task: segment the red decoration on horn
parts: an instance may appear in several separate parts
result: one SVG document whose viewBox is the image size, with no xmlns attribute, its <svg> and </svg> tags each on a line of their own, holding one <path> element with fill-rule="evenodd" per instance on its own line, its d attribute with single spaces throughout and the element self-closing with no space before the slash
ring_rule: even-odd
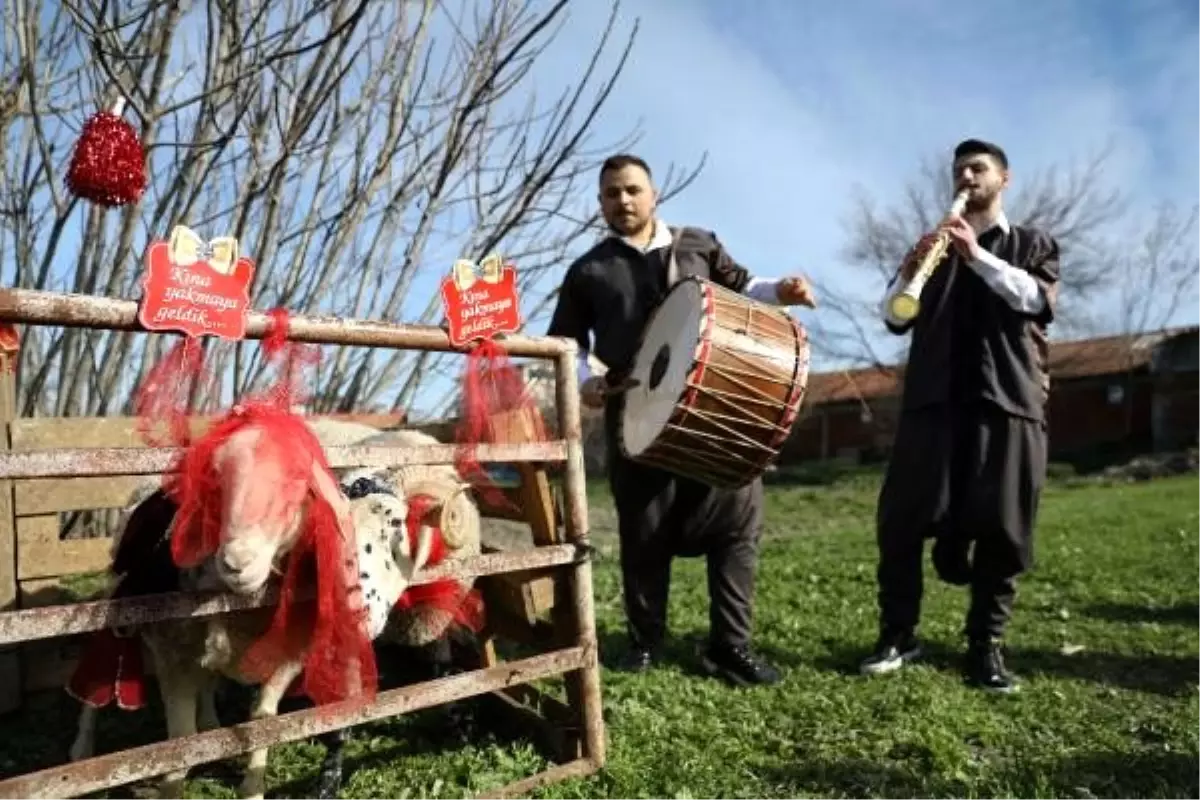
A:
<svg viewBox="0 0 1200 800">
<path fill-rule="evenodd" d="M 484 625 L 484 608 L 480 591 L 454 579 L 446 578 L 432 583 L 409 587 L 400 597 L 395 607 L 399 610 L 439 610 L 449 612 L 455 622 L 474 633 L 479 633 Z M 409 540 L 416 543 L 420 528 L 436 502 L 432 496 L 421 494 L 408 498 L 409 512 L 406 524 Z M 429 568 L 443 563 L 448 551 L 440 527 L 433 530 L 433 545 L 427 564 Z"/>
<path fill-rule="evenodd" d="M 137 202 L 141 197 L 147 184 L 144 150 L 139 136 L 130 124 L 120 116 L 125 102 L 122 97 L 110 111 L 100 111 L 85 122 L 71 160 L 66 178 L 67 187 L 74 195 L 107 207 L 120 206 Z"/>
</svg>

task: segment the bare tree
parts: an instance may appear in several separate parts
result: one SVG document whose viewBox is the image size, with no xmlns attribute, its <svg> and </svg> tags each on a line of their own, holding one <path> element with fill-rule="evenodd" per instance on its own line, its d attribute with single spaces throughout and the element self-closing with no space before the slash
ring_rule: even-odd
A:
<svg viewBox="0 0 1200 800">
<path fill-rule="evenodd" d="M 1148 218 L 1132 221 L 1121 234 L 1110 237 L 1105 246 L 1108 253 L 1108 290 L 1103 293 L 1106 324 L 1100 330 L 1118 337 L 1106 346 L 1118 348 L 1116 354 L 1123 366 L 1121 404 L 1123 408 L 1127 435 L 1132 432 L 1135 419 L 1135 385 L 1139 366 L 1145 363 L 1144 355 L 1155 340 L 1148 342 L 1142 339 L 1172 325 L 1183 308 L 1194 309 L 1200 272 L 1196 267 L 1200 256 L 1196 237 L 1200 205 L 1185 211 L 1170 203 L 1162 203 Z"/>
<path fill-rule="evenodd" d="M 844 280 L 818 282 L 824 320 L 814 322 L 813 344 L 824 357 L 843 362 L 882 366 L 903 360 L 902 346 L 884 334 L 878 310 L 883 291 L 905 254 L 922 235 L 935 227 L 949 208 L 953 197 L 953 180 L 943 158 L 929 158 L 923 163 L 897 203 L 881 210 L 867 192 L 859 188 L 845 224 L 847 243 L 843 255 L 848 268 Z M 1102 244 L 1101 235 L 1124 215 L 1127 205 L 1119 191 L 1104 186 L 1104 168 L 1111 147 L 1064 169 L 1054 168 L 1022 178 L 1005 207 L 1013 222 L 1047 229 L 1059 241 L 1063 256 L 1058 331 L 1088 329 L 1092 302 L 1103 295 L 1114 267 L 1109 243 Z"/>
<path fill-rule="evenodd" d="M 1184 306 L 1194 307 L 1198 280 L 1197 228 L 1200 205 L 1184 211 L 1172 203 L 1162 203 L 1147 222 L 1140 220 L 1119 237 L 1110 237 L 1105 249 L 1110 253 L 1110 290 L 1117 313 L 1114 334 L 1137 335 L 1169 326 Z"/>
<path fill-rule="evenodd" d="M 586 233 L 593 219 L 572 209 L 603 155 L 636 142 L 636 130 L 613 142 L 596 143 L 593 128 L 636 40 L 637 26 L 618 34 L 618 1 L 590 51 L 581 51 L 577 76 L 558 96 L 542 98 L 533 91 L 530 76 L 565 21 L 567 0 L 537 4 L 515 0 L 388 2 L 381 0 L 205 0 L 67 0 L 47 6 L 31 0 L 4 3 L 0 75 L 0 278 L 6 285 L 137 298 L 145 248 L 181 221 L 207 237 L 230 233 L 257 263 L 251 299 L 256 308 L 284 307 L 294 312 L 434 323 L 442 316 L 436 283 L 455 258 L 499 250 L 518 263 L 525 302 L 537 308 L 547 279 Z M 25 414 L 86 415 L 128 411 L 131 390 L 163 351 L 165 336 L 25 330 L 18 374 L 21 406 Z M 150 185 L 138 206 L 108 211 L 70 197 L 61 180 L 83 119 L 122 96 L 147 149 Z M 324 348 L 315 410 L 409 405 L 445 368 L 439 359 L 402 351 Z M 259 383 L 265 375 L 257 343 L 208 344 L 213 363 L 228 376 L 219 395 L 200 399 L 205 408 Z"/>
</svg>

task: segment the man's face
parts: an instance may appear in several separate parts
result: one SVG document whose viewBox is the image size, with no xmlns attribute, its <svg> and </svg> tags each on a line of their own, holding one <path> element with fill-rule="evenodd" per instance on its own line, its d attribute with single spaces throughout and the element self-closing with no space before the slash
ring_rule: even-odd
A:
<svg viewBox="0 0 1200 800">
<path fill-rule="evenodd" d="M 994 158 L 985 154 L 963 156 L 955 162 L 953 168 L 953 179 L 956 193 L 965 188 L 970 190 L 967 203 L 967 210 L 971 211 L 987 209 L 1008 184 L 1009 175 Z"/>
<path fill-rule="evenodd" d="M 636 165 L 627 165 L 618 169 L 605 172 L 601 180 L 599 198 L 603 215 L 608 225 L 619 234 L 629 236 L 641 232 L 652 220 L 656 204 L 656 194 L 645 171 Z"/>
</svg>

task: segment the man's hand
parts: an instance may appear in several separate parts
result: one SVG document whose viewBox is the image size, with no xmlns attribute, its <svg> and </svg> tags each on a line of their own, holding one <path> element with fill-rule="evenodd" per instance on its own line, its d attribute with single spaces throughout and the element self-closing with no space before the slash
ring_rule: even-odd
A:
<svg viewBox="0 0 1200 800">
<path fill-rule="evenodd" d="M 606 399 L 606 382 L 604 376 L 591 376 L 580 386 L 581 398 L 581 402 L 586 406 L 590 408 L 601 408 L 605 405 Z"/>
<path fill-rule="evenodd" d="M 976 261 L 982 249 L 978 243 L 976 233 L 970 224 L 960 216 L 956 216 L 947 221 L 944 228 L 951 237 L 951 243 L 962 258 L 969 261 Z"/>
<path fill-rule="evenodd" d="M 915 274 L 919 263 L 922 258 L 931 248 L 938 235 L 938 230 L 924 234 L 904 257 L 900 272 L 901 279 L 906 282 L 911 280 Z"/>
<path fill-rule="evenodd" d="M 782 279 L 777 285 L 776 292 L 780 304 L 788 306 L 801 305 L 816 309 L 817 303 L 812 288 L 807 279 L 801 276 L 795 276 Z"/>
<path fill-rule="evenodd" d="M 610 385 L 605 376 L 594 376 L 587 379 L 580 387 L 581 399 L 584 405 L 593 408 L 602 408 L 610 397 L 630 390 L 639 386 L 640 382 L 636 379 L 628 377 L 616 386 Z"/>
</svg>

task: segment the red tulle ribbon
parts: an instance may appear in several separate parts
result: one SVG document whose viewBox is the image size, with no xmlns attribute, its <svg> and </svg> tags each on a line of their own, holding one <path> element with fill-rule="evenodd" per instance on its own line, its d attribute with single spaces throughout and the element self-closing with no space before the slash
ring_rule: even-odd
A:
<svg viewBox="0 0 1200 800">
<path fill-rule="evenodd" d="M 483 443 L 543 442 L 548 439 L 543 418 L 519 371 L 512 363 L 502 345 L 493 339 L 484 339 L 468 353 L 462 393 L 462 413 L 457 432 L 458 449 L 456 465 L 463 479 L 472 483 L 483 498 L 490 504 L 503 507 L 512 505 L 491 479 L 477 458 L 477 445 Z"/>
<path fill-rule="evenodd" d="M 200 382 L 206 378 L 204 346 L 200 340 L 186 335 L 167 352 L 163 359 L 148 372 L 135 394 L 134 407 L 139 432 L 145 442 L 152 446 L 187 446 L 191 440 L 190 413 L 200 390 Z M 209 387 L 215 386 L 215 376 L 208 374 Z"/>
<path fill-rule="evenodd" d="M 107 207 L 119 206 L 136 202 L 141 198 L 147 183 L 144 152 L 141 140 L 132 126 L 117 113 L 103 111 L 94 115 L 84 123 L 80 137 L 75 147 L 66 177 L 66 183 L 70 191 L 77 196 Z"/>
</svg>

